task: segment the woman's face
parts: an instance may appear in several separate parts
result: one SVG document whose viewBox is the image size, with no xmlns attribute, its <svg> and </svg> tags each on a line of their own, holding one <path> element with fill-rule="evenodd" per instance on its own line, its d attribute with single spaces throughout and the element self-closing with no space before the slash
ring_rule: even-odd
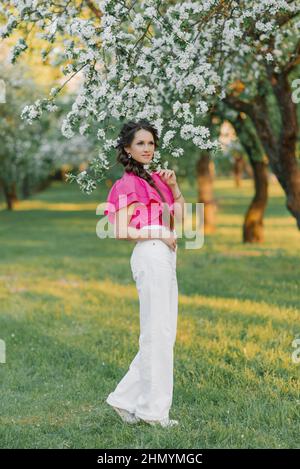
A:
<svg viewBox="0 0 300 469">
<path fill-rule="evenodd" d="M 131 154 L 134 159 L 142 164 L 146 164 L 150 163 L 153 157 L 155 149 L 155 145 L 154 138 L 151 132 L 141 129 L 137 131 L 136 130 L 134 138 L 130 146 L 124 147 L 126 152 Z"/>
</svg>

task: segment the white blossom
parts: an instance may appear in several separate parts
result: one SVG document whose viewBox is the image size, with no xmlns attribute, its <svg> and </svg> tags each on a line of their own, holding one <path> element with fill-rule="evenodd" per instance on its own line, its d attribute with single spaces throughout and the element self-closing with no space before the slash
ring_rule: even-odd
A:
<svg viewBox="0 0 300 469">
<path fill-rule="evenodd" d="M 225 98 L 231 83 L 238 80 L 246 84 L 244 94 L 248 98 L 257 92 L 256 83 L 265 71 L 266 62 L 272 65 L 276 57 L 276 71 L 284 66 L 285 61 L 294 48 L 295 39 L 299 36 L 298 20 L 287 27 L 288 34 L 284 35 L 278 24 L 278 17 L 283 14 L 295 14 L 300 12 L 299 2 L 288 2 L 284 0 L 252 0 L 248 2 L 223 2 L 224 11 L 216 7 L 220 3 L 216 0 L 169 2 L 159 2 L 155 0 L 140 0 L 136 2 L 120 2 L 116 0 L 94 0 L 92 10 L 85 3 L 86 12 L 82 14 L 80 3 L 70 2 L 66 8 L 54 6 L 51 0 L 47 3 L 36 0 L 10 0 L 6 9 L 2 13 L 6 19 L 1 26 L 0 35 L 4 38 L 11 36 L 19 25 L 26 26 L 18 30 L 19 37 L 13 50 L 12 58 L 15 62 L 26 49 L 25 31 L 32 24 L 36 26 L 36 38 L 40 33 L 49 44 L 49 59 L 60 67 L 67 81 L 82 78 L 70 110 L 66 115 L 61 127 L 62 134 L 69 139 L 75 139 L 77 134 L 84 134 L 88 128 L 88 122 L 97 124 L 97 139 L 101 156 L 94 161 L 95 179 L 87 172 L 77 180 L 84 187 L 90 191 L 103 176 L 103 172 L 114 150 L 114 138 L 108 130 L 112 122 L 146 118 L 156 126 L 159 136 L 163 136 L 161 151 L 154 158 L 156 164 L 161 164 L 160 159 L 171 156 L 177 158 L 185 153 L 179 147 L 175 149 L 173 145 L 179 138 L 190 141 L 197 148 L 215 150 L 219 143 L 212 139 L 208 128 L 201 124 L 209 115 L 210 106 Z M 39 104 L 27 105 L 22 114 L 30 122 L 40 117 L 44 111 L 50 111 L 55 109 L 52 99 L 57 96 L 55 88 L 50 91 L 50 97 Z M 274 38 L 274 51 L 268 49 L 270 37 Z M 101 21 L 95 13 L 94 8 L 98 8 L 101 13 Z M 46 46 L 41 56 L 47 57 Z M 60 42 L 65 33 L 62 48 Z"/>
</svg>

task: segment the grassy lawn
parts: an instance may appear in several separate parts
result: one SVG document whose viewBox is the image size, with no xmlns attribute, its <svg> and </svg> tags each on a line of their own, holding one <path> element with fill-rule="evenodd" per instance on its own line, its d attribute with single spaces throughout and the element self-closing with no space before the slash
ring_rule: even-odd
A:
<svg viewBox="0 0 300 469">
<path fill-rule="evenodd" d="M 260 245 L 244 245 L 241 241 L 243 215 L 252 196 L 252 182 L 247 180 L 236 190 L 232 181 L 221 179 L 216 182 L 216 195 L 219 201 L 218 228 L 215 234 L 206 237 L 202 250 L 184 250 L 184 240 L 179 240 L 177 271 L 179 290 L 179 310 L 174 373 L 174 396 L 170 417 L 180 420 L 180 426 L 168 429 L 151 427 L 145 424 L 126 425 L 104 401 L 126 372 L 138 349 L 139 327 L 139 305 L 137 292 L 131 273 L 129 259 L 135 243 L 98 238 L 95 231 L 98 218 L 95 211 L 98 203 L 104 201 L 108 190 L 104 188 L 89 196 L 83 195 L 76 186 L 56 182 L 47 190 L 19 203 L 14 212 L 0 211 L 0 337 L 6 344 L 6 363 L 0 365 L 1 398 L 0 403 L 0 448 L 300 448 L 300 419 L 299 364 L 292 362 L 293 340 L 299 336 L 299 265 L 300 261 L 299 236 L 294 219 L 287 212 L 281 187 L 274 183 L 270 188 L 270 198 L 265 219 L 265 242 Z M 186 201 L 195 203 L 195 188 L 182 185 Z"/>
</svg>

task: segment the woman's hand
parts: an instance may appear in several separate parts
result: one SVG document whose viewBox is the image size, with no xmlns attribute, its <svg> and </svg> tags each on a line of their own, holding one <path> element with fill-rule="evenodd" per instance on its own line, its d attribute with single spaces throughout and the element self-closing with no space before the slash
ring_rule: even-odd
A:
<svg viewBox="0 0 300 469">
<path fill-rule="evenodd" d="M 176 180 L 175 170 L 171 170 L 165 169 L 166 170 L 162 170 L 158 171 L 158 173 L 161 178 L 164 182 L 170 186 L 176 185 L 177 181 Z"/>
<path fill-rule="evenodd" d="M 177 240 L 175 235 L 170 230 L 168 236 L 168 237 L 163 236 L 161 239 L 168 247 L 175 251 L 176 251 L 177 245 Z"/>
</svg>

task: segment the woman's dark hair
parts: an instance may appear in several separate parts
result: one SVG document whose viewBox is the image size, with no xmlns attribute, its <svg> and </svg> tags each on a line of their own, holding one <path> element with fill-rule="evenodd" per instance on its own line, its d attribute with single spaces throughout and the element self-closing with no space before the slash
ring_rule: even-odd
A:
<svg viewBox="0 0 300 469">
<path fill-rule="evenodd" d="M 130 159 L 125 149 L 126 146 L 130 146 L 134 138 L 137 131 L 141 129 L 151 132 L 153 136 L 155 149 L 157 148 L 159 139 L 157 129 L 146 119 L 142 119 L 136 122 L 130 121 L 124 124 L 120 132 L 116 148 L 117 148 L 117 162 L 123 165 L 126 173 L 133 173 L 137 176 L 147 181 L 159 194 L 162 200 L 166 203 L 165 198 L 155 183 L 151 175 L 147 172 L 142 163 L 136 161 L 132 156 Z M 174 217 L 170 211 L 170 229 L 174 230 Z"/>
</svg>

